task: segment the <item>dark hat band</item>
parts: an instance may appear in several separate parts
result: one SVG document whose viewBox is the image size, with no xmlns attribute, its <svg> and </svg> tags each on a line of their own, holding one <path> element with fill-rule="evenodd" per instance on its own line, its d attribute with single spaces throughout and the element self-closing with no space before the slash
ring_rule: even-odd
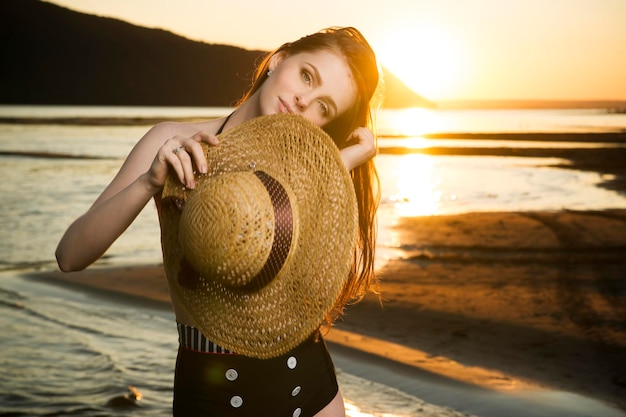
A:
<svg viewBox="0 0 626 417">
<path fill-rule="evenodd" d="M 282 268 L 286 260 L 290 250 L 293 237 L 293 216 L 291 204 L 287 193 L 281 183 L 263 171 L 255 171 L 255 174 L 266 188 L 270 197 L 274 211 L 275 227 L 274 232 L 274 236 L 270 253 L 263 267 L 249 283 L 241 288 L 245 290 L 257 290 L 263 288 L 273 280 L 278 274 Z"/>
</svg>

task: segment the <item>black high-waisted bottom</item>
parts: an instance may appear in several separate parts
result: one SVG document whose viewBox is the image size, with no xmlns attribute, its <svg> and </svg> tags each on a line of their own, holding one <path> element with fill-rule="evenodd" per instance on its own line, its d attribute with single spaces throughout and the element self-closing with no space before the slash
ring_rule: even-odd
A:
<svg viewBox="0 0 626 417">
<path fill-rule="evenodd" d="M 274 358 L 263 360 L 235 354 L 211 353 L 200 352 L 187 347 L 181 331 L 181 339 L 176 366 L 173 409 L 175 417 L 195 417 L 260 416 L 311 417 L 325 407 L 337 394 L 338 388 L 334 366 L 326 346 L 320 336 L 317 341 L 312 337 L 288 353 Z M 184 325 L 187 329 L 197 330 Z"/>
</svg>

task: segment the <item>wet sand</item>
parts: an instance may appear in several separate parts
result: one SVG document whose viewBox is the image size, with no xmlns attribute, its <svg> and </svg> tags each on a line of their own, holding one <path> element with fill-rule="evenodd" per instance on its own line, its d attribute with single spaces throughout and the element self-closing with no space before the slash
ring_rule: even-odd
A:
<svg viewBox="0 0 626 417">
<path fill-rule="evenodd" d="M 412 359 L 416 365 L 467 383 L 499 390 L 530 389 L 534 386 L 571 392 L 598 399 L 626 409 L 626 209 L 594 212 L 473 213 L 465 215 L 401 219 L 395 228 L 397 245 L 404 253 L 402 258 L 389 260 L 381 272 L 382 308 L 376 297 L 369 297 L 358 305 L 352 306 L 338 328 L 388 341 L 421 352 Z"/>
<path fill-rule="evenodd" d="M 389 259 L 380 270 L 382 302 L 372 295 L 352 306 L 326 337 L 340 368 L 402 390 L 425 400 L 423 415 L 462 415 L 442 406 L 481 416 L 498 415 L 594 415 L 597 408 L 587 412 L 575 403 L 581 399 L 594 399 L 611 406 L 615 415 L 625 415 L 626 405 L 626 210 L 507 213 L 484 213 L 399 219 L 391 245 L 396 247 L 400 256 Z M 112 267 L 101 265 L 80 273 L 39 272 L 28 275 L 84 287 L 94 287 L 167 305 L 168 290 L 161 266 Z M 538 398 L 545 398 L 545 405 L 537 404 Z M 533 403 L 533 413 L 526 410 Z"/>
</svg>

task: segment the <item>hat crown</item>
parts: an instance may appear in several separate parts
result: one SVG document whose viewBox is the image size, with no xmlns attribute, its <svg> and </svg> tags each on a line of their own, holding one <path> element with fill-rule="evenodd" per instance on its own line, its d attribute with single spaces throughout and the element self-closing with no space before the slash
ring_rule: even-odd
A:
<svg viewBox="0 0 626 417">
<path fill-rule="evenodd" d="M 185 257 L 192 267 L 204 278 L 218 282 L 225 287 L 253 291 L 263 288 L 278 274 L 290 252 L 294 237 L 294 223 L 293 209 L 286 189 L 279 181 L 262 171 L 229 172 L 218 175 L 211 180 L 202 182 L 187 201 L 181 215 L 179 230 L 179 241 Z"/>
</svg>

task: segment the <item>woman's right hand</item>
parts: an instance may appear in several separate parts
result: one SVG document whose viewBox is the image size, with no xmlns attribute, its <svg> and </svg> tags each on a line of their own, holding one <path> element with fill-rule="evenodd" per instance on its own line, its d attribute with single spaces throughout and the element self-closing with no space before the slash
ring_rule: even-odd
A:
<svg viewBox="0 0 626 417">
<path fill-rule="evenodd" d="M 148 171 L 148 179 L 153 187 L 158 189 L 162 188 L 164 184 L 170 169 L 173 169 L 182 184 L 191 189 L 195 188 L 195 179 L 194 164 L 200 174 L 205 174 L 207 171 L 207 162 L 202 148 L 200 144 L 203 142 L 216 147 L 219 143 L 218 138 L 213 134 L 205 132 L 199 132 L 190 137 L 175 136 L 165 142 L 159 149 Z"/>
</svg>

